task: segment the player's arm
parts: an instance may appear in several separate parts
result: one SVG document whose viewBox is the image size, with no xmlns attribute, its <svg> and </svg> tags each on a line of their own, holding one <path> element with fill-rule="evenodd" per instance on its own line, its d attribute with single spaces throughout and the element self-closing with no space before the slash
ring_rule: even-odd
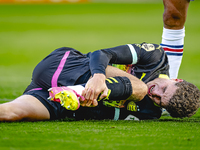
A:
<svg viewBox="0 0 200 150">
<path fill-rule="evenodd" d="M 113 47 L 115 48 L 104 49 L 93 52 L 90 56 L 90 67 L 92 75 L 92 77 L 87 83 L 84 91 L 83 92 L 83 96 L 91 102 L 94 97 L 95 102 L 99 94 L 103 91 L 102 97 L 106 97 L 107 96 L 107 92 L 108 90 L 106 85 L 105 82 L 106 77 L 110 77 L 114 77 L 118 74 L 116 72 L 110 73 L 113 71 L 107 71 L 108 75 L 109 76 L 106 76 L 106 75 L 105 71 L 109 63 L 122 64 L 133 64 L 137 63 L 137 53 L 134 48 L 133 45 L 122 45 L 124 46 Z M 132 89 L 133 93 L 135 99 L 140 100 L 146 95 L 146 88 L 143 88 L 143 90 L 141 90 L 141 88 L 146 86 L 143 82 L 129 74 L 125 72 L 122 73 L 119 69 L 118 75 L 127 77 L 131 80 L 131 84 L 133 84 L 134 88 Z"/>
<path fill-rule="evenodd" d="M 109 63 L 115 63 L 130 64 L 132 61 L 132 55 L 128 46 L 126 45 L 121 45 L 123 46 L 119 46 L 112 48 L 105 49 L 94 51 L 94 52 L 90 54 L 90 68 L 92 76 L 92 77 L 87 83 L 82 93 L 82 96 L 84 96 L 87 102 L 86 106 L 88 106 L 92 104 L 95 106 L 99 103 L 97 103 L 97 98 L 99 95 L 99 94 L 103 92 L 103 94 L 101 94 L 101 98 L 106 97 L 108 92 L 108 89 L 105 83 L 106 76 L 105 71 Z"/>
<path fill-rule="evenodd" d="M 92 52 L 90 56 L 90 68 L 92 76 L 97 73 L 104 74 L 105 76 L 105 70 L 109 63 L 112 64 L 136 64 L 138 59 L 137 53 L 133 45 L 129 44 L 128 45 L 124 45 L 111 48 L 107 49 L 103 49 L 96 51 Z"/>
</svg>

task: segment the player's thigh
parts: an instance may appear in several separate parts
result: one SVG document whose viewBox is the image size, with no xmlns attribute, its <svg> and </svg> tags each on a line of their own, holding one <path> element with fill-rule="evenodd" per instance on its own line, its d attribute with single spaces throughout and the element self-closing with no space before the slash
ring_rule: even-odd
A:
<svg viewBox="0 0 200 150">
<path fill-rule="evenodd" d="M 13 101 L 8 104 L 12 107 L 13 114 L 14 112 L 21 120 L 28 120 L 33 121 L 42 120 L 46 120 L 50 119 L 50 115 L 48 110 L 47 109 L 38 99 L 33 96 L 29 95 L 22 95 Z"/>
</svg>

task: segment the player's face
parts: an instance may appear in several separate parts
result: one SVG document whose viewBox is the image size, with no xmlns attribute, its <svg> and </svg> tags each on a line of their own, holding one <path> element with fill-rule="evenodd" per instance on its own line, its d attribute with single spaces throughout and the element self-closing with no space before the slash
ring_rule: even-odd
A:
<svg viewBox="0 0 200 150">
<path fill-rule="evenodd" d="M 182 80 L 180 79 L 172 79 L 156 78 L 156 79 L 147 83 L 148 89 L 148 95 L 152 100 L 154 102 L 158 105 L 162 107 L 163 107 L 167 106 L 169 101 L 177 89 L 178 87 L 174 84 L 178 82 L 182 82 Z"/>
</svg>

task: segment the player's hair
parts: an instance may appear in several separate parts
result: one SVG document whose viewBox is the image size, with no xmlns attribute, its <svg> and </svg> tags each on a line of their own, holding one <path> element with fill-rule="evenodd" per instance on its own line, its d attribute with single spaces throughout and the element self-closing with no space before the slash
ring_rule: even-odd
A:
<svg viewBox="0 0 200 150">
<path fill-rule="evenodd" d="M 184 82 L 177 82 L 175 85 L 178 87 L 175 93 L 170 100 L 166 108 L 166 109 L 170 114 L 173 117 L 177 118 L 190 117 L 195 114 L 198 109 L 200 106 L 200 99 L 199 101 L 200 96 L 200 92 L 198 88 L 195 85 L 184 80 L 182 81 Z"/>
</svg>

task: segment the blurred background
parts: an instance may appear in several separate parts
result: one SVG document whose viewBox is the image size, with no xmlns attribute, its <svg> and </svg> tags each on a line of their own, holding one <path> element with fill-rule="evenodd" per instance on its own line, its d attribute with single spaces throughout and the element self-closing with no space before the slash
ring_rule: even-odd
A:
<svg viewBox="0 0 200 150">
<path fill-rule="evenodd" d="M 120 3 L 125 3 L 129 2 L 127 3 L 139 2 L 139 3 L 143 2 L 147 3 L 145 2 L 151 2 L 149 3 L 155 2 L 159 2 L 162 0 L 150 0 L 152 1 L 146 0 L 0 0 L 0 3 L 32 3 L 30 4 L 35 3 L 75 3 L 90 2 L 105 2 Z"/>
<path fill-rule="evenodd" d="M 162 15 L 164 10 L 162 0 L 77 0 L 0 0 L 0 92 L 0 102 L 8 101 L 22 94 L 23 91 L 30 82 L 32 72 L 37 63 L 52 51 L 57 48 L 65 46 L 74 48 L 84 53 L 103 48 L 107 48 L 132 43 L 138 43 L 147 42 L 160 44 L 163 26 Z M 200 51 L 199 47 L 200 33 L 200 21 L 199 17 L 200 11 L 200 2 L 196 0 L 190 3 L 187 20 L 185 25 L 186 33 L 183 59 L 179 74 L 179 77 L 195 84 L 200 88 L 200 71 L 199 67 L 200 61 Z"/>
</svg>

